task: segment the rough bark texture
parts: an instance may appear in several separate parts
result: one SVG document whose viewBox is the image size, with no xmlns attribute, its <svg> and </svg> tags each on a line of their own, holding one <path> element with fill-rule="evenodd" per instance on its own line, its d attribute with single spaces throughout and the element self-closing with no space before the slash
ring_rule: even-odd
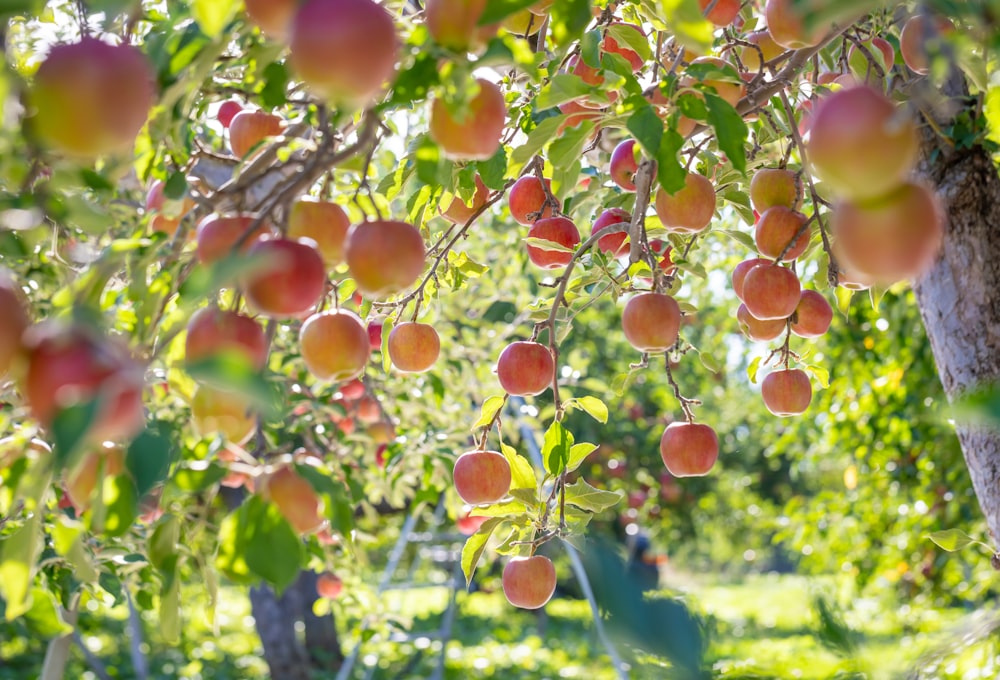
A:
<svg viewBox="0 0 1000 680">
<path fill-rule="evenodd" d="M 310 680 L 311 663 L 297 637 L 294 625 L 295 619 L 288 610 L 286 598 L 278 598 L 269 587 L 254 587 L 250 592 L 252 611 L 272 678 L 286 680 Z"/>
<path fill-rule="evenodd" d="M 927 126 L 925 133 L 920 173 L 934 184 L 945 206 L 948 220 L 942 250 L 932 269 L 914 283 L 914 289 L 944 389 L 950 400 L 980 386 L 1000 382 L 1000 177 L 987 151 L 981 148 L 957 150 L 945 143 Z M 956 429 L 976 493 L 995 543 L 1000 539 L 1000 432 L 960 423 Z M 965 88 L 953 78 L 948 89 L 953 102 L 961 102 Z"/>
</svg>

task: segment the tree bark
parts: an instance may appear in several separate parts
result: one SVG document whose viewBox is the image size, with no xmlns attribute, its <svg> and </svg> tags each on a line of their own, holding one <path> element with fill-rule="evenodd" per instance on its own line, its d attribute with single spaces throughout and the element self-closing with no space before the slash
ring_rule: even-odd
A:
<svg viewBox="0 0 1000 680">
<path fill-rule="evenodd" d="M 933 127 L 940 128 L 946 117 L 935 126 L 925 125 L 920 174 L 934 184 L 945 207 L 947 221 L 942 249 L 933 267 L 914 283 L 913 287 L 945 392 L 951 401 L 976 388 L 1000 382 L 1000 178 L 989 154 L 983 147 L 957 149 L 934 133 Z M 959 422 L 956 430 L 976 493 L 995 545 L 1000 538 L 1000 431 Z M 945 89 L 952 102 L 961 104 L 952 111 L 974 111 L 967 97 L 964 83 L 953 77 Z"/>
</svg>

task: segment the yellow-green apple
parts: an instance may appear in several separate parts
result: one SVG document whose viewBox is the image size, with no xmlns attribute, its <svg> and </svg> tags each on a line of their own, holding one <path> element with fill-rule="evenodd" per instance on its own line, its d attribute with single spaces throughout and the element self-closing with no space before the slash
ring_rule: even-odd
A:
<svg viewBox="0 0 1000 680">
<path fill-rule="evenodd" d="M 704 476 L 712 469 L 718 457 L 719 451 L 719 442 L 715 432 L 709 425 L 684 422 L 674 422 L 667 426 L 661 438 L 660 445 L 661 457 L 668 471 L 676 477 Z"/>
<path fill-rule="evenodd" d="M 552 355 L 548 347 L 537 342 L 519 341 L 510 344 L 501 352 L 497 366 L 497 375 L 502 388 L 512 396 L 538 395 L 551 385 L 555 376 L 555 367 Z"/>
<path fill-rule="evenodd" d="M 282 238 L 257 241 L 248 251 L 248 256 L 260 258 L 261 263 L 258 269 L 243 277 L 242 289 L 249 305 L 254 309 L 274 318 L 287 318 L 300 316 L 314 308 L 325 293 L 327 281 L 325 265 L 313 241 L 304 238 L 300 241 Z"/>
<path fill-rule="evenodd" d="M 764 213 L 769 207 L 780 206 L 796 209 L 801 205 L 802 186 L 797 173 L 786 169 L 772 168 L 761 168 L 754 172 L 750 185 L 750 197 L 753 208 L 759 213 Z"/>
<path fill-rule="evenodd" d="M 761 58 L 762 54 L 765 64 L 783 54 L 784 49 L 775 42 L 768 30 L 762 29 L 747 34 L 742 39 L 751 46 L 742 46 L 740 53 L 740 61 L 753 75 L 759 73 L 762 67 Z"/>
<path fill-rule="evenodd" d="M 666 351 L 676 343 L 681 321 L 681 310 L 675 299 L 668 295 L 652 292 L 637 294 L 627 302 L 622 314 L 622 330 L 628 342 L 638 351 L 656 353 Z"/>
<path fill-rule="evenodd" d="M 544 19 L 526 9 L 524 9 L 513 13 L 501 20 L 501 25 L 508 31 L 513 34 L 526 37 L 532 36 L 538 33 L 542 26 Z"/>
<path fill-rule="evenodd" d="M 579 230 L 573 222 L 564 216 L 537 219 L 531 226 L 527 234 L 527 238 L 534 238 L 552 242 L 566 248 L 574 249 L 581 241 Z M 537 245 L 532 245 L 528 243 L 527 250 L 530 261 L 535 265 L 543 269 L 556 269 L 566 266 L 573 257 L 573 253 L 559 250 L 549 250 Z"/>
<path fill-rule="evenodd" d="M 370 344 L 366 330 L 360 318 L 352 312 L 344 309 L 337 309 L 312 315 L 302 325 L 299 336 L 299 346 L 301 355 L 309 370 L 317 379 L 335 381 L 350 380 L 358 377 L 364 370 L 370 355 Z"/>
<path fill-rule="evenodd" d="M 388 350 L 391 362 L 396 368 L 406 372 L 423 372 L 429 370 L 436 361 L 440 353 L 440 339 L 434 327 L 428 324 L 413 322 L 406 322 L 395 326 L 389 334 L 388 343 Z"/>
<path fill-rule="evenodd" d="M 442 98 L 436 98 L 432 105 L 429 126 L 430 136 L 443 150 L 447 158 L 466 160 L 489 160 L 499 148 L 506 119 L 506 107 L 502 92 L 497 85 L 480 77 L 477 81 L 480 90 L 456 116 Z"/>
<path fill-rule="evenodd" d="M 453 470 L 453 477 L 456 491 L 463 501 L 472 505 L 494 503 L 507 495 L 511 484 L 511 470 L 505 455 L 495 451 L 477 450 L 464 453 L 456 460 Z"/>
<path fill-rule="evenodd" d="M 344 246 L 350 225 L 350 220 L 345 210 L 335 203 L 307 197 L 299 200 L 294 203 L 289 213 L 287 229 L 287 236 L 292 239 L 308 238 L 314 241 L 327 267 L 334 267 L 344 260 Z"/>
<path fill-rule="evenodd" d="M 806 411 L 811 401 L 812 391 L 809 379 L 805 372 L 799 369 L 784 369 L 770 372 L 761 383 L 761 392 L 766 407 L 773 414 L 780 417 L 800 415 Z"/>
<path fill-rule="evenodd" d="M 554 565 L 549 558 L 541 555 L 535 555 L 530 557 L 514 557 L 505 565 L 502 575 L 502 586 L 506 598 L 511 605 L 525 609 L 539 609 L 549 601 L 554 593 L 557 581 Z"/>
<path fill-rule="evenodd" d="M 423 271 L 425 260 L 424 241 L 419 231 L 412 225 L 404 222 L 379 220 L 360 223 L 352 227 L 348 234 L 345 250 L 345 259 L 359 290 L 367 296 L 378 299 L 384 298 L 408 287 L 415 282 Z"/>
<path fill-rule="evenodd" d="M 237 392 L 225 391 L 201 384 L 193 396 L 191 404 L 193 422 L 196 429 L 203 438 L 221 433 L 228 441 L 241 445 L 250 439 L 255 430 L 256 418 L 246 397 Z"/>
</svg>

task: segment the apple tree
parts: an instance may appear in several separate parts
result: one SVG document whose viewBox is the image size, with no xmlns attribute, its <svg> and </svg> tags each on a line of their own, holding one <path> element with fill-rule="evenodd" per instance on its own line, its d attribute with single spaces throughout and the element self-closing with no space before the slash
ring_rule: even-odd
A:
<svg viewBox="0 0 1000 680">
<path fill-rule="evenodd" d="M 138 606 L 157 610 L 167 634 L 179 631 L 179 583 L 197 578 L 211 591 L 221 576 L 251 586 L 258 621 L 275 621 L 295 588 L 317 591 L 318 576 L 358 551 L 360 519 L 453 492 L 471 507 L 474 529 L 461 558 L 469 580 L 486 553 L 505 555 L 503 591 L 517 607 L 541 608 L 556 589 L 556 572 L 540 546 L 583 534 L 594 516 L 618 504 L 622 496 L 587 482 L 584 463 L 598 449 L 569 424 L 581 415 L 601 424 L 613 417 L 603 395 L 588 389 L 587 370 L 600 365 L 617 392 L 640 380 L 663 380 L 675 402 L 657 449 L 671 477 L 706 476 L 726 458 L 712 413 L 684 377 L 689 365 L 718 366 L 691 291 L 731 286 L 742 303 L 732 311 L 747 337 L 770 348 L 748 364 L 765 406 L 777 419 L 802 416 L 831 375 L 812 348 L 857 291 L 914 290 L 947 395 L 956 399 L 998 378 L 995 221 L 1000 185 L 992 159 L 998 111 L 991 70 L 991 4 L 701 0 L 429 0 L 425 3 L 364 0 L 64 1 L 23 0 L 4 10 L 0 195 L 2 429 L 0 591 L 8 620 L 59 604 L 68 622 L 88 592 L 135 592 Z M 998 434 L 978 424 L 958 424 L 964 455 L 991 533 L 1000 531 Z M 620 321 L 600 332 L 625 339 L 628 351 L 593 361 L 565 350 L 589 307 L 617 304 Z M 287 634 L 260 630 L 275 677 L 303 677 L 310 662 Z M 522 399 L 544 425 L 541 468 L 533 467 L 507 421 Z M 730 271 L 708 267 L 721 248 L 739 247 L 746 257 Z M 310 630 L 330 649 L 337 645 L 328 619 Z M 325 575 L 320 590 L 337 591 L 335 578 Z"/>
</svg>

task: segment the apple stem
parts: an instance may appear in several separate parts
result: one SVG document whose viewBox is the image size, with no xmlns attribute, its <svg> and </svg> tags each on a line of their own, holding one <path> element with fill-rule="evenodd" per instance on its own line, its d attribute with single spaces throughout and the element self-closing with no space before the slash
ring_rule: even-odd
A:
<svg viewBox="0 0 1000 680">
<path fill-rule="evenodd" d="M 665 354 L 665 366 L 668 382 L 672 387 L 675 397 L 678 401 L 684 414 L 686 422 L 690 424 L 695 422 L 694 414 L 691 408 L 692 405 L 699 405 L 701 402 L 695 399 L 689 399 L 682 396 L 679 385 L 673 375 L 670 363 L 669 352 Z"/>
</svg>

